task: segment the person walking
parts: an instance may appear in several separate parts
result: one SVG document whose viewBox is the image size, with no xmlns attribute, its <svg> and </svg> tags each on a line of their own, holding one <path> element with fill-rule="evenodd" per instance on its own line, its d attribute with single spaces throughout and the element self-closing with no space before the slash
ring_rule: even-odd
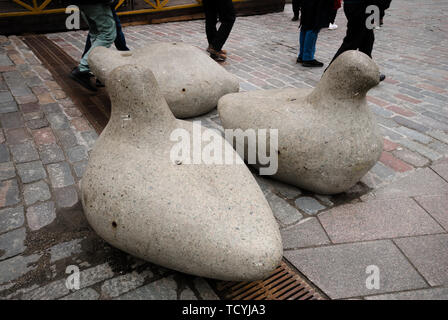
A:
<svg viewBox="0 0 448 320">
<path fill-rule="evenodd" d="M 115 8 L 118 2 L 118 0 L 116 0 L 111 4 L 111 8 L 116 27 L 116 37 L 114 43 L 115 46 L 118 51 L 130 51 L 130 50 L 127 46 L 125 37 L 122 28 L 120 20 L 115 10 Z M 88 52 L 91 47 L 91 39 L 90 32 L 89 32 L 87 37 L 85 46 L 84 51 L 82 55 L 83 56 Z"/>
<path fill-rule="evenodd" d="M 301 4 L 302 0 L 292 0 L 292 4 L 293 14 L 294 14 L 292 19 L 290 20 L 293 21 L 298 21 L 300 17 Z"/>
<path fill-rule="evenodd" d="M 110 47 L 115 40 L 117 34 L 116 25 L 110 5 L 113 2 L 109 0 L 73 0 L 73 2 L 79 6 L 83 17 L 89 27 L 89 32 L 91 40 L 91 47 L 82 57 L 78 66 L 74 68 L 70 74 L 71 78 L 79 83 L 88 90 L 97 91 L 97 89 L 90 81 L 91 75 L 88 63 L 88 55 L 94 48 L 99 46 Z"/>
<path fill-rule="evenodd" d="M 301 63 L 305 67 L 323 67 L 323 63 L 315 59 L 316 43 L 321 28 L 328 27 L 330 19 L 330 13 L 334 5 L 334 0 L 303 0 L 301 10 L 300 37 L 299 41 L 300 43 L 300 48 L 297 60 L 297 63 Z"/>
<path fill-rule="evenodd" d="M 334 7 L 330 14 L 330 23 L 328 29 L 330 30 L 334 30 L 338 28 L 338 25 L 335 24 L 335 21 L 339 8 L 341 8 L 342 4 L 342 0 L 335 0 L 334 3 Z"/>
<path fill-rule="evenodd" d="M 236 15 L 232 0 L 203 0 L 203 6 L 205 14 L 206 34 L 209 46 L 208 45 L 207 51 L 214 60 L 222 62 L 226 60 L 227 56 L 227 52 L 222 49 L 229 36 L 234 24 L 236 17 Z M 218 30 L 217 28 L 218 18 L 221 24 Z"/>
<path fill-rule="evenodd" d="M 369 5 L 377 5 L 380 9 L 385 8 L 390 6 L 391 0 L 344 0 L 344 12 L 347 19 L 347 29 L 345 37 L 342 44 L 334 56 L 330 64 L 342 53 L 349 50 L 358 50 L 366 54 L 371 58 L 375 39 L 374 32 L 374 28 L 370 28 L 367 23 L 370 18 L 371 12 L 366 12 Z M 385 75 L 381 74 L 380 79 L 382 82 L 385 78 Z"/>
</svg>

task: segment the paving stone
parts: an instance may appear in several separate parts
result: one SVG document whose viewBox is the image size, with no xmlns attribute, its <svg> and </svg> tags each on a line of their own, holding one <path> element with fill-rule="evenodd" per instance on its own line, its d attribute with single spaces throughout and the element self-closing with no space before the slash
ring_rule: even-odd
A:
<svg viewBox="0 0 448 320">
<path fill-rule="evenodd" d="M 429 289 L 426 289 L 395 293 L 373 296 L 365 297 L 366 300 L 448 300 L 448 288 L 433 288 Z"/>
<path fill-rule="evenodd" d="M 46 127 L 48 128 L 44 128 L 33 131 L 33 136 L 35 141 L 37 145 L 43 145 L 54 144 L 56 143 L 56 139 L 51 129 L 52 128 Z"/>
<path fill-rule="evenodd" d="M 8 144 L 18 144 L 23 143 L 25 142 L 31 138 L 28 132 L 25 128 L 17 128 L 15 129 L 11 129 L 6 131 L 6 137 Z"/>
<path fill-rule="evenodd" d="M 135 289 L 144 284 L 146 277 L 152 277 L 152 273 L 148 270 L 140 274 L 136 272 L 129 273 L 118 277 L 113 278 L 104 282 L 101 288 L 102 294 L 108 296 L 106 297 L 114 298 Z"/>
<path fill-rule="evenodd" d="M 60 147 L 56 144 L 52 144 L 50 145 L 46 145 L 40 146 L 39 151 L 41 159 L 43 164 L 49 164 L 64 161 L 65 157 L 64 153 Z"/>
<path fill-rule="evenodd" d="M 25 80 L 20 73 L 21 72 L 16 71 L 13 71 L 9 72 L 4 72 L 3 76 L 11 92 L 14 96 L 24 96 L 29 95 L 32 93 L 31 92 L 27 86 Z"/>
<path fill-rule="evenodd" d="M 31 103 L 22 104 L 21 103 L 20 108 L 23 113 L 31 113 L 38 112 L 42 109 L 41 108 L 39 104 L 35 102 L 31 102 Z"/>
<path fill-rule="evenodd" d="M 14 101 L 14 99 L 10 92 L 6 91 L 1 91 L 0 94 L 0 104 L 9 102 Z"/>
<path fill-rule="evenodd" d="M 82 249 L 81 247 L 81 243 L 83 239 L 76 239 L 70 241 L 57 244 L 50 248 L 50 263 L 53 263 L 62 259 L 70 257 L 76 254 L 81 253 Z"/>
<path fill-rule="evenodd" d="M 49 125 L 48 121 L 44 118 L 39 118 L 37 119 L 32 119 L 26 122 L 26 125 L 29 129 L 34 130 L 44 128 L 49 126 Z"/>
<path fill-rule="evenodd" d="M 10 160 L 10 154 L 8 149 L 6 145 L 7 144 L 0 144 L 0 163 L 7 162 L 11 161 Z"/>
<path fill-rule="evenodd" d="M 4 260 L 19 254 L 25 251 L 26 247 L 24 243 L 26 236 L 26 228 L 19 228 L 21 229 L 14 230 L 0 235 L 0 260 Z"/>
<path fill-rule="evenodd" d="M 62 109 L 58 103 L 49 103 L 51 104 L 46 104 L 41 106 L 41 108 L 44 112 L 44 113 L 48 115 L 48 114 L 55 113 L 62 113 Z"/>
<path fill-rule="evenodd" d="M 431 286 L 448 285 L 448 234 L 441 234 L 439 235 L 429 235 L 425 236 L 396 239 L 394 241 L 402 251 L 428 282 Z"/>
<path fill-rule="evenodd" d="M 66 285 L 66 279 L 62 279 L 50 283 L 22 295 L 22 300 L 52 300 L 60 298 L 69 294 L 70 292 Z"/>
<path fill-rule="evenodd" d="M 376 241 L 302 249 L 285 252 L 285 257 L 309 279 L 332 299 L 350 298 L 404 290 L 426 288 L 427 284 L 415 270 L 392 242 L 388 240 Z M 366 282 L 371 273 L 366 273 L 367 266 L 378 266 L 380 273 L 380 289 L 367 289 Z"/>
<path fill-rule="evenodd" d="M 24 122 L 20 112 L 10 112 L 12 113 L 8 113 L 0 114 L 0 122 L 2 126 L 3 129 L 12 129 L 22 127 L 24 126 Z"/>
<path fill-rule="evenodd" d="M 317 218 L 311 217 L 301 221 L 295 225 L 281 230 L 281 233 L 283 242 L 283 246 L 285 250 L 302 248 L 307 247 L 323 245 L 331 243 L 324 230 L 320 224 Z"/>
<path fill-rule="evenodd" d="M 74 170 L 77 177 L 80 178 L 82 177 L 87 167 L 88 162 L 86 161 L 82 161 L 74 164 L 73 165 Z"/>
<path fill-rule="evenodd" d="M 413 170 L 414 168 L 408 164 L 393 156 L 391 153 L 387 152 L 383 152 L 380 158 L 380 162 L 397 172 L 404 172 Z"/>
<path fill-rule="evenodd" d="M 24 223 L 24 210 L 22 206 L 17 206 L 19 207 L 12 208 L 8 208 L 0 210 L 0 234 L 21 227 Z"/>
<path fill-rule="evenodd" d="M 13 145 L 10 146 L 10 150 L 16 163 L 20 163 L 32 161 L 37 160 L 39 159 L 39 155 L 34 145 L 31 141 L 27 141 L 27 142 L 21 144 Z"/>
<path fill-rule="evenodd" d="M 194 285 L 197 290 L 198 290 L 200 297 L 204 300 L 220 300 L 213 290 L 204 278 L 195 277 L 194 281 Z"/>
<path fill-rule="evenodd" d="M 44 118 L 44 113 L 42 111 L 38 111 L 36 112 L 24 113 L 23 115 L 24 121 L 28 121 L 42 119 Z M 47 126 L 49 125 L 47 121 Z M 45 120 L 46 122 L 46 119 Z"/>
<path fill-rule="evenodd" d="M 88 154 L 86 148 L 83 146 L 78 146 L 74 147 L 67 149 L 67 154 L 68 160 L 72 163 L 78 162 L 84 160 L 88 160 Z"/>
<path fill-rule="evenodd" d="M 66 129 L 64 130 L 55 130 L 55 133 L 60 143 L 64 149 L 66 149 L 78 145 L 78 143 L 77 139 L 75 135 L 71 129 Z"/>
<path fill-rule="evenodd" d="M 61 162 L 59 163 L 51 164 L 47 165 L 47 168 L 51 182 L 53 188 L 60 188 L 72 185 L 75 183 L 74 179 L 71 173 L 69 164 L 66 162 Z"/>
<path fill-rule="evenodd" d="M 410 164 L 415 167 L 421 167 L 425 166 L 429 164 L 429 160 L 425 158 L 414 152 L 412 152 L 406 149 L 400 149 L 402 150 L 397 150 L 393 151 L 394 156 Z"/>
<path fill-rule="evenodd" d="M 98 300 L 100 296 L 98 292 L 91 288 L 87 288 L 75 292 L 65 297 L 61 298 L 61 300 Z"/>
<path fill-rule="evenodd" d="M 330 196 L 322 195 L 317 195 L 316 193 L 315 197 L 322 203 L 326 206 L 329 207 L 333 206 L 335 204 L 331 201 L 331 197 Z M 356 184 L 355 186 L 350 189 L 345 192 L 347 193 L 358 193 L 355 190 L 357 186 Z"/>
<path fill-rule="evenodd" d="M 414 200 L 407 198 L 402 199 L 384 200 L 373 200 L 361 203 L 343 205 L 332 209 L 319 215 L 319 219 L 332 242 L 337 243 L 383 239 L 444 232 L 443 230 Z"/>
<path fill-rule="evenodd" d="M 55 207 L 54 202 L 53 201 L 42 203 L 29 207 L 26 212 L 26 215 L 29 228 L 34 231 L 38 230 L 52 223 L 56 217 Z"/>
<path fill-rule="evenodd" d="M 0 184 L 0 208 L 7 206 L 11 206 L 16 204 L 20 202 L 20 193 L 18 185 L 16 180 L 14 178 L 13 180 L 1 181 Z"/>
<path fill-rule="evenodd" d="M 45 201 L 50 199 L 51 198 L 51 194 L 48 186 L 43 180 L 37 182 L 29 184 L 24 185 L 24 189 L 23 193 L 24 199 L 26 205 L 31 205 L 39 201 Z"/>
<path fill-rule="evenodd" d="M 298 222 L 303 217 L 301 213 L 287 202 L 276 195 L 272 193 L 268 193 L 265 198 L 267 199 L 274 215 L 282 225 L 289 225 L 293 223 Z"/>
<path fill-rule="evenodd" d="M 92 129 L 91 127 L 85 118 L 81 117 L 77 118 L 75 118 L 71 120 L 71 123 L 76 130 L 80 132 L 91 131 Z"/>
<path fill-rule="evenodd" d="M 441 154 L 423 145 L 416 142 L 412 141 L 402 138 L 398 139 L 398 143 L 411 150 L 416 152 L 433 161 L 440 159 L 442 156 Z"/>
<path fill-rule="evenodd" d="M 74 206 L 79 201 L 77 192 L 76 187 L 72 185 L 67 187 L 54 189 L 54 195 L 57 206 L 61 208 L 69 208 Z"/>
<path fill-rule="evenodd" d="M 296 200 L 295 203 L 298 208 L 304 212 L 308 214 L 313 215 L 326 208 L 325 206 L 321 205 L 318 201 L 313 198 L 309 197 L 301 197 Z"/>
<path fill-rule="evenodd" d="M 443 132 L 439 130 L 433 130 L 428 132 L 427 133 L 427 134 L 434 138 L 443 142 L 447 144 L 448 144 L 448 134 L 446 134 Z"/>
<path fill-rule="evenodd" d="M 87 147 L 89 151 L 92 149 L 94 144 L 98 138 L 98 134 L 94 131 L 85 131 L 87 132 L 82 132 L 81 135 L 84 140 L 87 144 Z"/>
<path fill-rule="evenodd" d="M 419 142 L 425 144 L 427 144 L 433 141 L 433 139 L 429 137 L 414 130 L 404 127 L 399 127 L 395 129 L 393 129 L 398 131 L 409 138 L 411 138 L 411 139 Z"/>
<path fill-rule="evenodd" d="M 386 186 L 373 191 L 369 194 L 360 199 L 393 199 L 426 195 L 443 195 L 448 193 L 448 183 L 441 178 L 429 168 L 425 168 L 414 171 L 407 176 L 389 184 Z"/>
<path fill-rule="evenodd" d="M 444 229 L 448 231 L 448 194 L 440 196 L 420 196 L 415 198 L 418 203 L 436 220 L 442 225 Z"/>
<path fill-rule="evenodd" d="M 437 174 L 447 181 L 448 181 L 448 163 L 439 163 L 441 164 L 436 164 L 430 167 L 437 173 Z"/>
<path fill-rule="evenodd" d="M 179 300 L 198 300 L 195 295 L 193 291 L 190 288 L 186 287 L 180 292 L 179 296 Z"/>
<path fill-rule="evenodd" d="M 11 102 L 1 103 L 0 104 L 0 114 L 7 113 L 12 113 L 18 111 L 17 103 L 14 101 L 9 101 Z"/>
<path fill-rule="evenodd" d="M 425 126 L 413 121 L 408 119 L 401 116 L 396 116 L 392 119 L 396 122 L 401 125 L 409 128 L 424 133 L 428 131 L 430 129 L 429 128 Z"/>
<path fill-rule="evenodd" d="M 294 199 L 301 195 L 301 192 L 297 187 L 290 185 L 277 181 L 269 179 L 267 181 L 270 183 L 274 192 L 287 199 Z"/>
<path fill-rule="evenodd" d="M 177 300 L 177 284 L 171 276 L 167 278 L 163 278 L 159 280 L 144 286 L 118 297 L 118 300 Z"/>
<path fill-rule="evenodd" d="M 380 162 L 377 162 L 374 166 L 370 171 L 372 173 L 379 177 L 382 180 L 390 179 L 396 175 L 396 172 L 391 168 L 387 166 Z"/>
<path fill-rule="evenodd" d="M 23 183 L 29 183 L 43 179 L 46 177 L 46 173 L 41 161 L 33 161 L 35 162 L 21 163 L 16 165 L 17 171 Z"/>
<path fill-rule="evenodd" d="M 114 273 L 110 267 L 108 263 L 105 263 L 100 265 L 84 270 L 80 272 L 80 287 L 83 288 L 91 286 L 97 283 L 113 277 Z"/>
<path fill-rule="evenodd" d="M 47 120 L 49 121 L 52 128 L 57 130 L 69 128 L 70 124 L 68 120 L 65 116 L 64 114 L 60 113 L 49 113 L 51 114 L 47 114 Z"/>
<path fill-rule="evenodd" d="M 19 255 L 13 258 L 8 259 L 4 261 L 0 261 L 0 285 L 14 280 L 35 269 L 36 269 L 37 265 L 33 263 L 38 261 L 41 256 L 42 255 L 35 254 L 28 256 Z"/>
</svg>

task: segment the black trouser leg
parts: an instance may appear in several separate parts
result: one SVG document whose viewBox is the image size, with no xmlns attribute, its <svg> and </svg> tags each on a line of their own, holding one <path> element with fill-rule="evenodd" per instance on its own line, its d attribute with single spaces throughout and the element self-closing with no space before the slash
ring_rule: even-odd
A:
<svg viewBox="0 0 448 320">
<path fill-rule="evenodd" d="M 331 25 L 332 24 L 334 24 L 336 16 L 337 16 L 337 11 L 339 10 L 332 10 L 329 17 Z"/>
<path fill-rule="evenodd" d="M 371 57 L 374 41 L 374 33 L 373 29 L 368 29 L 366 25 L 366 21 L 368 16 L 365 11 L 366 11 L 366 4 L 344 4 L 344 12 L 346 16 L 348 21 L 347 26 L 347 32 L 345 37 L 341 46 L 333 58 L 332 62 L 341 54 L 346 51 L 351 50 L 356 50 L 358 49 L 366 54 Z"/>
<path fill-rule="evenodd" d="M 213 46 L 213 42 L 216 36 L 217 32 L 216 23 L 217 25 L 218 19 L 218 12 L 216 2 L 216 0 L 203 0 L 203 7 L 205 14 L 205 26 L 206 34 L 209 45 Z"/>
<path fill-rule="evenodd" d="M 295 17 L 299 17 L 300 12 L 301 0 L 292 0 L 292 4 L 293 12 Z"/>
<path fill-rule="evenodd" d="M 212 44 L 213 48 L 218 51 L 222 51 L 221 50 L 228 38 L 233 27 L 236 17 L 235 11 L 232 0 L 214 0 L 217 2 L 218 12 L 219 19 L 221 24 L 217 32 Z"/>
</svg>

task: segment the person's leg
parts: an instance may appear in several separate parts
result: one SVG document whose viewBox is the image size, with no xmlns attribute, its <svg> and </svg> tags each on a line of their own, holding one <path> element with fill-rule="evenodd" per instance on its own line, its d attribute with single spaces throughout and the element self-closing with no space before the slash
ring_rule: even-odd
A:
<svg viewBox="0 0 448 320">
<path fill-rule="evenodd" d="M 293 14 L 294 15 L 292 20 L 295 21 L 297 21 L 299 19 L 300 11 L 300 0 L 292 0 L 292 4 Z"/>
<path fill-rule="evenodd" d="M 297 62 L 302 62 L 303 60 L 304 48 L 305 46 L 306 30 L 305 31 L 302 27 L 300 31 L 299 42 L 299 52 Z"/>
<path fill-rule="evenodd" d="M 374 31 L 372 28 L 371 30 L 367 29 L 366 31 L 365 29 L 364 35 L 362 39 L 362 41 L 359 47 L 359 51 L 360 51 L 366 54 L 371 58 L 372 58 L 372 54 L 375 37 L 374 35 Z"/>
<path fill-rule="evenodd" d="M 350 4 L 344 4 L 344 12 L 346 16 L 347 20 L 347 28 L 346 35 L 343 40 L 342 44 L 334 56 L 330 64 L 336 59 L 339 55 L 348 50 L 357 50 L 360 46 L 363 40 L 364 34 L 367 29 L 365 22 L 366 20 L 365 7 L 364 5 Z"/>
<path fill-rule="evenodd" d="M 88 52 L 91 47 L 91 40 L 90 31 L 87 36 L 85 47 L 82 55 L 83 56 Z"/>
<path fill-rule="evenodd" d="M 330 18 L 330 24 L 334 24 L 335 23 L 335 19 L 337 15 L 337 11 L 338 11 L 336 8 L 334 11 L 333 9 L 330 13 L 329 20 Z"/>
<path fill-rule="evenodd" d="M 218 14 L 216 5 L 215 0 L 203 0 L 202 5 L 203 3 L 203 7 L 205 14 L 205 26 L 206 34 L 209 45 L 212 45 L 217 33 L 217 30 L 216 25 L 218 21 Z"/>
<path fill-rule="evenodd" d="M 212 44 L 213 49 L 219 52 L 222 48 L 227 40 L 233 27 L 236 17 L 236 15 L 232 0 L 214 0 L 217 1 L 218 14 L 219 18 L 221 24 L 219 28 L 215 38 Z"/>
<path fill-rule="evenodd" d="M 124 34 L 122 30 L 122 28 L 119 17 L 117 15 L 114 9 L 112 7 L 112 12 L 116 26 L 116 34 L 117 32 L 116 38 L 114 43 L 117 50 L 122 51 L 128 51 L 130 50 L 127 46 Z"/>
<path fill-rule="evenodd" d="M 304 62 L 314 60 L 315 49 L 317 38 L 318 33 L 314 30 L 307 30 L 306 33 L 304 43 L 304 47 L 302 59 Z"/>
<path fill-rule="evenodd" d="M 87 5 L 80 7 L 89 26 L 89 31 L 91 35 L 92 45 L 86 54 L 82 58 L 79 65 L 79 72 L 90 72 L 87 59 L 89 54 L 94 48 L 99 46 L 110 47 L 115 40 L 116 36 L 116 27 L 111 8 L 109 6 L 100 4 L 95 4 L 93 5 Z"/>
</svg>

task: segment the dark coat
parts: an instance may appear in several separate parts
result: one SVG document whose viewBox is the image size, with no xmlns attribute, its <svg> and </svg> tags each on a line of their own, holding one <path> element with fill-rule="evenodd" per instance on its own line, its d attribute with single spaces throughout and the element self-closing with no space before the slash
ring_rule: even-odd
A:
<svg viewBox="0 0 448 320">
<path fill-rule="evenodd" d="M 330 15 L 334 7 L 334 0 L 303 0 L 301 7 L 301 28 L 305 30 L 318 30 L 328 26 L 330 22 Z"/>
</svg>

